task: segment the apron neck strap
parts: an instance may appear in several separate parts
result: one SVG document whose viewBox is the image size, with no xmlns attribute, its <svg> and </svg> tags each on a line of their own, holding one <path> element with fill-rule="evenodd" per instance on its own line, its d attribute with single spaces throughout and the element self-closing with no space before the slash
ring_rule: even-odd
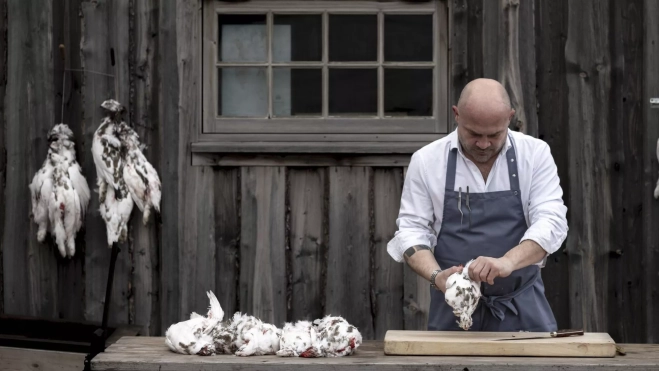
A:
<svg viewBox="0 0 659 371">
<path fill-rule="evenodd" d="M 515 147 L 513 139 L 511 135 L 507 135 L 512 145 L 510 149 L 507 150 L 506 155 L 510 186 L 512 191 L 520 191 L 519 180 L 519 175 L 517 169 L 517 161 Z M 446 189 L 453 191 L 455 187 L 456 168 L 458 148 L 454 148 L 449 151 L 449 157 L 447 165 L 446 180 Z"/>
</svg>

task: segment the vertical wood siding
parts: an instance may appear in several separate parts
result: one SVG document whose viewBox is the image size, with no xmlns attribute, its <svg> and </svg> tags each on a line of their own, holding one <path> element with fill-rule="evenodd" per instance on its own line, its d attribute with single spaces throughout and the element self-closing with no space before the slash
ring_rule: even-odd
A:
<svg viewBox="0 0 659 371">
<path fill-rule="evenodd" d="M 29 217 L 30 203 L 28 185 L 47 152 L 46 132 L 57 122 L 67 123 L 75 133 L 78 159 L 91 188 L 95 188 L 96 174 L 90 151 L 92 137 L 101 119 L 100 102 L 113 97 L 127 107 L 126 117 L 147 145 L 146 156 L 161 174 L 163 189 L 162 211 L 145 227 L 135 215 L 116 267 L 110 323 L 143 325 L 145 335 L 161 335 L 170 324 L 208 307 L 206 292 L 213 289 L 228 315 L 240 309 L 281 326 L 286 321 L 317 318 L 325 314 L 342 315 L 359 327 L 366 339 L 382 339 L 388 329 L 426 329 L 430 290 L 428 284 L 403 264 L 393 262 L 385 248 L 394 232 L 405 174 L 405 167 L 291 166 L 242 167 L 192 166 L 190 144 L 199 138 L 201 120 L 201 0 L 137 0 L 119 1 L 57 0 L 45 3 L 0 0 L 0 186 L 5 194 L 0 200 L 1 258 L 0 313 L 95 321 L 101 320 L 110 252 L 106 245 L 105 226 L 98 214 L 98 194 L 93 195 L 84 229 L 78 235 L 76 257 L 62 260 L 50 240 L 40 245 L 36 240 L 36 229 Z M 543 272 L 547 295 L 560 327 L 583 326 L 589 331 L 607 331 L 619 342 L 659 342 L 657 268 L 659 205 L 652 195 L 657 176 L 656 141 L 659 136 L 659 110 L 650 108 L 649 97 L 659 97 L 659 30 L 653 18 L 659 11 L 655 0 L 451 0 L 451 92 L 453 103 L 466 83 L 481 76 L 505 82 L 518 114 L 512 126 L 548 142 L 557 165 L 569 214 L 570 232 L 566 246 L 550 257 Z M 62 68 L 80 70 L 67 72 L 62 80 Z M 63 60 L 58 45 L 65 45 Z"/>
</svg>

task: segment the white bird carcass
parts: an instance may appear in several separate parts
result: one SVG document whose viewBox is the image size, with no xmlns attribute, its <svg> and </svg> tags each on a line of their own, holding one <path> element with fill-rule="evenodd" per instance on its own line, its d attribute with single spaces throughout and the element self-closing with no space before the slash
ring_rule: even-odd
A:
<svg viewBox="0 0 659 371">
<path fill-rule="evenodd" d="M 208 356 L 216 353 L 215 341 L 212 333 L 221 329 L 224 313 L 217 299 L 210 290 L 207 294 L 210 301 L 210 307 L 206 317 L 193 312 L 189 320 L 177 323 L 170 326 L 166 332 L 166 345 L 174 352 L 183 354 Z"/>
<path fill-rule="evenodd" d="M 47 156 L 41 168 L 35 175 L 29 187 L 31 194 L 33 220 L 38 226 L 37 238 L 39 242 L 43 242 L 48 231 L 54 236 L 59 251 L 62 257 L 72 257 L 75 253 L 75 237 L 83 224 L 90 197 L 89 187 L 76 160 L 73 133 L 66 124 L 58 124 L 49 132 L 48 137 L 50 144 Z"/>
<path fill-rule="evenodd" d="M 124 242 L 127 235 L 128 222 L 135 203 L 143 213 L 143 223 L 147 222 L 152 209 L 160 211 L 161 183 L 155 170 L 142 153 L 142 148 L 137 133 L 121 119 L 124 109 L 117 101 L 107 100 L 100 106 L 108 111 L 108 115 L 104 118 L 95 133 L 92 145 L 92 152 L 97 171 L 97 184 L 99 188 L 100 213 L 106 223 L 108 244 L 110 246 L 115 242 Z"/>
<path fill-rule="evenodd" d="M 228 330 L 234 334 L 234 341 L 231 348 L 237 349 L 234 354 L 240 356 L 248 356 L 271 355 L 275 354 L 280 348 L 280 340 L 281 330 L 275 326 L 262 321 L 256 317 L 236 312 L 231 320 Z"/>
<path fill-rule="evenodd" d="M 316 355 L 316 357 L 335 357 L 346 356 L 352 354 L 356 348 L 360 346 L 362 342 L 362 337 L 357 328 L 349 323 L 343 318 L 339 316 L 334 316 L 328 315 L 321 319 L 318 319 L 313 322 L 317 335 L 317 341 L 314 347 Z"/>
<path fill-rule="evenodd" d="M 317 338 L 315 328 L 310 321 L 303 321 L 305 320 L 294 323 L 286 323 L 282 330 L 280 338 L 280 348 L 276 355 L 284 357 L 318 357 L 316 350 L 315 352 L 314 344 L 317 344 Z"/>
<path fill-rule="evenodd" d="M 459 319 L 456 323 L 464 330 L 468 330 L 472 325 L 472 315 L 478 304 L 481 294 L 480 289 L 477 283 L 470 279 L 468 272 L 468 268 L 472 261 L 466 264 L 461 272 L 457 272 L 450 275 L 446 282 L 445 302 L 453 308 L 453 312 Z"/>
</svg>

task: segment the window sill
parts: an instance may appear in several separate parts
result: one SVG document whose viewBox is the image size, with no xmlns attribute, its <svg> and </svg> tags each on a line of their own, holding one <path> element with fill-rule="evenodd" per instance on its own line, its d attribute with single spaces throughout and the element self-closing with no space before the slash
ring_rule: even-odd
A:
<svg viewBox="0 0 659 371">
<path fill-rule="evenodd" d="M 201 142 L 191 143 L 192 165 L 197 166 L 408 166 L 411 154 L 434 140 L 434 138 L 427 141 L 397 142 L 271 142 L 267 141 L 257 142 Z"/>
</svg>

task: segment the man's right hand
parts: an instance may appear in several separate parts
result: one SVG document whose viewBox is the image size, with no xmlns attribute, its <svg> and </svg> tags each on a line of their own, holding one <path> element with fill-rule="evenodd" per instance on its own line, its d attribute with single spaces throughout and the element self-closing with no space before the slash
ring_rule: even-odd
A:
<svg viewBox="0 0 659 371">
<path fill-rule="evenodd" d="M 444 294 L 446 291 L 446 282 L 449 276 L 454 273 L 462 271 L 463 267 L 461 266 L 454 266 L 450 268 L 445 270 L 444 270 L 438 274 L 435 278 L 435 284 Z"/>
</svg>

